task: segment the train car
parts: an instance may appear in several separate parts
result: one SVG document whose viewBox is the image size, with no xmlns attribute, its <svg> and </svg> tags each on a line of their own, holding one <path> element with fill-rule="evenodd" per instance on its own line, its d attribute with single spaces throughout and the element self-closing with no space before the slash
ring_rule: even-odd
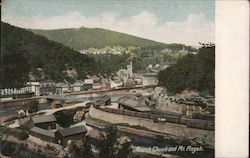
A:
<svg viewBox="0 0 250 158">
<path fill-rule="evenodd" d="M 183 116 L 181 116 L 179 120 L 179 123 L 185 125 L 186 125 L 189 120 L 190 119 L 188 119 Z"/>
<path fill-rule="evenodd" d="M 110 109 L 112 110 L 112 114 L 113 113 L 119 114 L 119 111 L 116 109 Z"/>
<path fill-rule="evenodd" d="M 163 118 L 167 119 L 166 120 L 166 122 L 177 123 L 179 123 L 179 117 L 177 116 L 164 116 Z"/>
<path fill-rule="evenodd" d="M 191 120 L 187 121 L 187 127 L 196 128 L 202 129 L 206 129 L 206 122 L 205 121 L 197 120 L 193 120 L 189 119 Z"/>
<path fill-rule="evenodd" d="M 158 120 L 158 116 L 154 114 L 150 114 L 150 119 L 154 120 L 154 121 Z"/>
<path fill-rule="evenodd" d="M 100 107 L 100 105 L 93 105 L 94 108 L 99 109 Z"/>
<path fill-rule="evenodd" d="M 150 112 L 153 114 L 162 115 L 166 116 L 164 115 L 171 116 L 181 116 L 182 114 L 174 112 L 165 111 L 159 110 L 155 110 L 155 109 Z"/>
<path fill-rule="evenodd" d="M 215 125 L 214 122 L 207 122 L 206 127 L 206 129 L 210 130 L 214 130 L 215 129 Z"/>
<path fill-rule="evenodd" d="M 135 116 L 135 113 L 137 112 L 126 110 L 124 111 L 124 115 L 133 116 Z"/>
<path fill-rule="evenodd" d="M 166 122 L 166 118 L 159 118 L 158 117 L 157 122 Z"/>
<path fill-rule="evenodd" d="M 137 117 L 148 118 L 148 114 L 144 113 L 137 112 L 136 115 Z"/>
<path fill-rule="evenodd" d="M 112 113 L 113 111 L 113 110 L 109 108 L 105 108 L 105 111 Z"/>
<path fill-rule="evenodd" d="M 145 113 L 146 118 L 149 119 L 150 119 L 150 114 L 149 113 Z"/>
<path fill-rule="evenodd" d="M 116 110 L 116 113 L 121 115 L 125 114 L 123 112 L 123 110 Z"/>
</svg>

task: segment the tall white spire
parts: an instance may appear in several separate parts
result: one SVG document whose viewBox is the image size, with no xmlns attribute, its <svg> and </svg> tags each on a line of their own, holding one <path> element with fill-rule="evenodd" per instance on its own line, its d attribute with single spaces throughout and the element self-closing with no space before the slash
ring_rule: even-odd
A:
<svg viewBox="0 0 250 158">
<path fill-rule="evenodd" d="M 127 65 L 127 71 L 128 77 L 132 77 L 133 73 L 133 69 L 132 60 L 131 60 L 129 65 Z"/>
<path fill-rule="evenodd" d="M 130 71 L 131 74 L 131 78 L 133 74 L 133 70 L 132 59 L 130 62 L 131 71 L 130 69 L 131 73 Z"/>
</svg>

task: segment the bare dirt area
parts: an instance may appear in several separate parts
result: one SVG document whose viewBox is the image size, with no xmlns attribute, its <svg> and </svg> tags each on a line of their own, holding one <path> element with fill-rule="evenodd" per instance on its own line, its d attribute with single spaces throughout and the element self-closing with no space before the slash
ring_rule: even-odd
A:
<svg viewBox="0 0 250 158">
<path fill-rule="evenodd" d="M 63 157 L 67 154 L 66 153 L 62 146 L 56 144 L 43 141 L 41 139 L 31 136 L 29 136 L 29 138 L 25 140 L 19 140 L 14 136 L 5 134 L 3 135 L 2 136 L 2 140 L 14 143 L 21 145 L 22 145 L 30 150 L 43 155 L 51 157 L 51 156 L 56 157 L 62 158 Z"/>
</svg>

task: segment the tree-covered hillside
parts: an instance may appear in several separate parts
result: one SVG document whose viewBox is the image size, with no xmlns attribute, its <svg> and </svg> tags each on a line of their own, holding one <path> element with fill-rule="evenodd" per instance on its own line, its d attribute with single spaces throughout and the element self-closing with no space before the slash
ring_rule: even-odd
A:
<svg viewBox="0 0 250 158">
<path fill-rule="evenodd" d="M 49 79 L 57 81 L 61 81 L 65 78 L 65 74 L 62 72 L 67 69 L 73 67 L 77 70 L 79 79 L 83 77 L 88 73 L 92 73 L 95 69 L 95 62 L 93 58 L 89 57 L 60 44 L 49 40 L 44 37 L 36 35 L 30 31 L 12 26 L 6 23 L 1 22 L 1 71 L 2 87 L 13 87 L 22 86 L 24 83 L 32 78 L 35 80 L 45 80 Z"/>
<path fill-rule="evenodd" d="M 162 71 L 159 72 L 158 77 L 160 85 L 165 86 L 169 92 L 179 93 L 184 90 L 194 90 L 207 94 L 214 95 L 215 81 L 215 48 L 214 46 L 212 47 L 199 48 L 199 53 L 196 55 L 189 54 L 186 56 L 182 58 L 175 64 Z"/>
<path fill-rule="evenodd" d="M 21 86 L 28 81 L 32 80 L 36 81 L 47 80 L 61 81 L 65 80 L 72 82 L 76 79 L 83 79 L 89 74 L 93 74 L 105 76 L 109 76 L 117 72 L 121 68 L 125 68 L 130 61 L 133 60 L 133 68 L 134 72 L 144 72 L 149 64 L 155 65 L 157 64 L 170 65 L 176 63 L 177 60 L 185 56 L 185 54 L 180 51 L 184 48 L 190 52 L 197 51 L 189 46 L 187 46 L 180 44 L 173 44 L 167 45 L 169 48 L 164 45 L 158 46 L 157 45 L 133 49 L 129 53 L 113 54 L 108 53 L 99 55 L 89 54 L 88 55 L 82 54 L 68 47 L 50 40 L 25 29 L 20 28 L 1 22 L 1 33 L 2 37 L 1 44 L 1 67 L 2 87 L 16 87 Z M 72 79 L 65 70 L 73 70 L 77 75 Z M 133 43 L 140 43 L 141 39 L 137 41 L 133 41 Z M 92 44 L 100 43 L 98 40 Z"/>
<path fill-rule="evenodd" d="M 125 47 L 131 46 L 140 47 L 149 47 L 166 46 L 166 44 L 161 43 L 146 39 L 141 38 L 126 34 L 108 30 L 97 28 L 88 28 L 82 27 L 78 29 L 74 28 L 70 29 L 47 30 L 30 30 L 32 31 L 36 34 L 41 35 L 48 38 L 50 40 L 52 40 L 78 50 L 87 49 L 91 47 L 98 48 L 102 48 L 106 46 L 115 46 L 119 45 Z"/>
</svg>

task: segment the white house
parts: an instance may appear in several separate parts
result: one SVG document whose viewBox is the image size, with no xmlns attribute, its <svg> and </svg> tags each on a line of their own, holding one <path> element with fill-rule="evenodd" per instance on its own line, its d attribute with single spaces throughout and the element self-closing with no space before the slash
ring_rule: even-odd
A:
<svg viewBox="0 0 250 158">
<path fill-rule="evenodd" d="M 70 87 L 69 84 L 66 84 L 62 82 L 60 82 L 56 84 L 56 92 L 57 94 L 66 93 L 70 91 Z"/>
<path fill-rule="evenodd" d="M 15 88 L 9 88 L 1 89 L 1 94 L 2 96 L 6 95 L 19 94 L 24 94 L 30 92 L 31 92 L 31 90 L 30 86 L 25 86 L 27 87 Z"/>
<path fill-rule="evenodd" d="M 120 69 L 117 74 L 121 79 L 125 81 L 126 80 L 129 78 L 131 78 L 133 75 L 133 69 L 132 60 L 128 66 L 127 64 L 127 69 Z"/>
<path fill-rule="evenodd" d="M 144 75 L 142 80 L 142 84 L 145 85 L 157 85 L 158 84 L 158 80 L 156 76 L 150 76 Z"/>
<path fill-rule="evenodd" d="M 93 83 L 93 89 L 96 90 L 100 90 L 102 87 L 103 86 L 99 83 L 95 83 L 94 85 Z"/>
<path fill-rule="evenodd" d="M 187 51 L 184 46 L 183 46 L 182 50 L 178 51 L 181 53 L 188 53 L 188 49 Z"/>
<path fill-rule="evenodd" d="M 79 80 L 77 81 L 73 84 L 73 91 L 76 92 L 82 91 L 84 82 Z"/>
<path fill-rule="evenodd" d="M 40 95 L 40 83 L 38 82 L 27 82 L 26 84 L 29 88 L 30 86 L 30 91 L 35 93 L 35 95 Z"/>
<path fill-rule="evenodd" d="M 118 81 L 110 80 L 110 85 L 111 89 L 115 89 L 123 86 L 123 82 L 122 81 Z"/>
<path fill-rule="evenodd" d="M 84 83 L 87 84 L 93 84 L 94 83 L 94 79 L 84 79 Z"/>
</svg>

